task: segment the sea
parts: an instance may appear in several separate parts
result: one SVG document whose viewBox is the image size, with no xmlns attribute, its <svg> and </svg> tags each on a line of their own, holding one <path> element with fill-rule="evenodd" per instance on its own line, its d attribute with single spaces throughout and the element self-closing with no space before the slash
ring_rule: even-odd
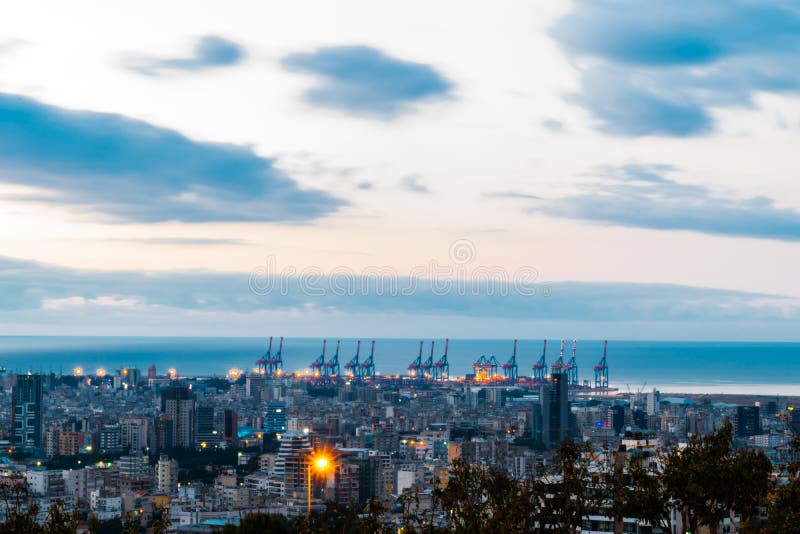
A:
<svg viewBox="0 0 800 534">
<path fill-rule="evenodd" d="M 800 343 L 640 341 L 608 340 L 609 384 L 622 392 L 658 389 L 663 392 L 688 393 L 719 393 L 800 396 Z M 263 338 L 171 337 L 74 337 L 0 336 L 0 364 L 10 372 L 49 372 L 70 374 L 77 366 L 92 374 L 98 367 L 111 371 L 124 367 L 137 367 L 144 371 L 153 364 L 161 375 L 172 367 L 181 375 L 224 375 L 231 369 L 250 370 L 266 351 L 268 341 Z M 374 358 L 377 371 L 386 374 L 404 374 L 419 352 L 419 342 L 424 341 L 423 358 L 428 357 L 434 340 L 434 362 L 444 353 L 444 339 L 376 339 Z M 448 355 L 451 376 L 461 376 L 472 372 L 472 363 L 482 355 L 494 355 L 501 364 L 509 360 L 513 347 L 513 339 L 450 339 Z M 283 346 L 284 369 L 288 372 L 304 371 L 322 351 L 323 338 L 285 338 Z M 578 340 L 576 355 L 580 381 L 594 382 L 594 367 L 603 355 L 603 340 Z M 544 340 L 518 340 L 517 356 L 520 375 L 530 375 L 532 365 L 541 356 Z M 341 368 L 356 352 L 356 339 L 341 339 L 339 358 Z M 549 365 L 558 358 L 561 340 L 548 340 L 546 358 Z M 361 360 L 369 355 L 371 339 L 362 339 Z M 327 357 L 333 356 L 337 339 L 328 338 Z M 565 361 L 571 356 L 572 340 L 567 340 L 564 357 Z M 273 351 L 277 351 L 278 339 L 274 339 Z"/>
</svg>

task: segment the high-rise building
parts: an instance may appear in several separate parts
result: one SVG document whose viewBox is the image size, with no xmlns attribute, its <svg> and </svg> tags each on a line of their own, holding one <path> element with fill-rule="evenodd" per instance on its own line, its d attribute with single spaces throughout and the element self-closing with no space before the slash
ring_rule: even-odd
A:
<svg viewBox="0 0 800 534">
<path fill-rule="evenodd" d="M 266 383 L 266 379 L 265 375 L 261 374 L 254 374 L 246 375 L 246 395 L 250 397 L 260 398 L 261 391 L 265 389 Z"/>
<path fill-rule="evenodd" d="M 263 429 L 265 433 L 282 434 L 287 431 L 287 421 L 286 406 L 284 403 L 276 402 L 269 402 L 266 407 L 264 418 Z"/>
<path fill-rule="evenodd" d="M 568 387 L 567 373 L 556 373 L 552 375 L 550 383 L 542 385 L 540 389 L 540 401 L 542 409 L 542 440 L 546 448 L 555 447 L 570 436 Z"/>
<path fill-rule="evenodd" d="M 646 394 L 645 401 L 646 407 L 646 411 L 647 415 L 657 415 L 660 410 L 660 395 L 658 390 L 653 389 L 653 391 Z"/>
<path fill-rule="evenodd" d="M 760 411 L 759 406 L 738 406 L 737 409 L 736 428 L 735 428 L 737 437 L 747 437 L 756 435 L 761 433 L 760 416 Z"/>
<path fill-rule="evenodd" d="M 195 396 L 193 391 L 189 387 L 177 386 L 164 388 L 161 392 L 161 410 L 162 414 L 168 415 L 172 418 L 173 424 L 173 429 L 171 445 L 173 447 L 189 448 L 194 447 L 195 442 L 194 438 L 195 428 Z"/>
<path fill-rule="evenodd" d="M 42 376 L 37 374 L 17 375 L 16 384 L 12 390 L 12 415 L 13 443 L 18 446 L 28 448 L 40 448 L 42 444 L 43 427 L 42 412 Z"/>
<path fill-rule="evenodd" d="M 307 433 L 287 432 L 280 437 L 280 445 L 275 467 L 275 477 L 284 482 L 286 494 L 301 493 L 306 489 L 307 481 L 308 457 L 311 450 L 310 442 Z"/>
<path fill-rule="evenodd" d="M 158 491 L 166 495 L 171 496 L 177 494 L 178 474 L 178 462 L 162 454 L 160 456 L 156 466 L 156 471 L 157 487 Z"/>
<path fill-rule="evenodd" d="M 223 416 L 223 438 L 224 442 L 234 447 L 238 445 L 238 415 L 236 411 L 229 409 L 225 409 Z"/>
<path fill-rule="evenodd" d="M 147 443 L 149 426 L 147 418 L 130 416 L 123 419 L 120 424 L 121 430 L 120 439 L 122 447 L 126 450 L 134 452 L 138 452 L 144 450 L 148 447 Z"/>
<path fill-rule="evenodd" d="M 220 440 L 220 436 L 216 427 L 215 410 L 214 406 L 198 406 L 196 409 L 196 423 L 195 446 L 199 448 L 213 448 L 219 444 Z"/>
</svg>

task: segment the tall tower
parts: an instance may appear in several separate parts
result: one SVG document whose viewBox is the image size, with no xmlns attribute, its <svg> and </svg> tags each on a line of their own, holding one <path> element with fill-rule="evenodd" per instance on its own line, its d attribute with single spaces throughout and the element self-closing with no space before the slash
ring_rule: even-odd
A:
<svg viewBox="0 0 800 534">
<path fill-rule="evenodd" d="M 195 395 L 189 387 L 179 386 L 165 388 L 161 392 L 161 410 L 162 414 L 170 416 L 173 422 L 172 447 L 189 448 L 194 447 L 195 416 Z"/>
<path fill-rule="evenodd" d="M 17 375 L 16 384 L 12 390 L 12 415 L 13 443 L 19 447 L 28 448 L 40 448 L 42 444 L 43 425 L 42 414 L 42 376 L 38 374 Z"/>
</svg>

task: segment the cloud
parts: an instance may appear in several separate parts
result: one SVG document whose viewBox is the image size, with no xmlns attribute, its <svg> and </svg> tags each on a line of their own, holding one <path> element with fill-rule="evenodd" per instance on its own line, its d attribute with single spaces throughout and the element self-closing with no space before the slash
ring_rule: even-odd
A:
<svg viewBox="0 0 800 534">
<path fill-rule="evenodd" d="M 116 114 L 65 110 L 16 95 L 0 93 L 0 182 L 9 182 L 43 189 L 44 193 L 17 198 L 23 200 L 66 204 L 104 215 L 109 220 L 141 222 L 180 221 L 186 222 L 241 221 L 305 222 L 331 213 L 344 203 L 323 191 L 301 189 L 296 182 L 274 167 L 272 160 L 257 155 L 252 149 L 235 145 L 194 141 L 175 131 Z"/>
<path fill-rule="evenodd" d="M 556 23 L 550 33 L 576 61 L 581 71 L 581 90 L 573 99 L 591 111 L 602 129 L 614 134 L 630 136 L 652 135 L 685 136 L 705 134 L 714 128 L 710 110 L 715 107 L 750 106 L 755 92 L 796 93 L 800 90 L 800 73 L 795 66 L 800 44 L 800 10 L 784 1 L 754 2 L 748 0 L 640 3 L 629 0 L 578 0 L 573 10 Z"/>
<path fill-rule="evenodd" d="M 553 199 L 531 199 L 529 211 L 555 217 L 584 220 L 604 224 L 663 230 L 685 230 L 717 235 L 795 241 L 800 241 L 800 212 L 776 207 L 772 199 L 764 197 L 737 198 L 721 196 L 704 186 L 679 183 L 666 176 L 676 169 L 667 165 L 629 165 L 603 169 L 594 182 L 583 184 L 583 192 Z"/>
<path fill-rule="evenodd" d="M 200 312 L 219 313 L 223 317 L 267 311 L 301 315 L 308 312 L 334 314 L 400 314 L 524 320 L 628 321 L 739 320 L 798 319 L 800 306 L 795 300 L 779 296 L 710 288 L 657 284 L 589 282 L 515 283 L 510 279 L 478 277 L 461 288 L 455 283 L 405 276 L 390 278 L 361 273 L 277 278 L 246 273 L 105 271 L 101 272 L 71 269 L 0 257 L 0 312 L 68 312 L 72 310 L 98 310 L 96 328 L 102 328 L 102 309 L 146 313 L 153 310 L 172 310 L 191 319 L 191 314 Z"/>
<path fill-rule="evenodd" d="M 429 193 L 430 191 L 427 185 L 426 185 L 420 181 L 420 177 L 417 175 L 409 175 L 404 177 L 401 181 L 401 187 L 407 191 L 414 193 Z"/>
<path fill-rule="evenodd" d="M 555 119 L 551 118 L 546 118 L 541 121 L 541 124 L 543 127 L 551 132 L 558 133 L 564 131 L 564 127 L 563 123 Z"/>
<path fill-rule="evenodd" d="M 196 41 L 193 51 L 193 55 L 189 57 L 173 58 L 141 57 L 129 58 L 126 62 L 128 68 L 140 74 L 150 76 L 156 76 L 161 74 L 165 71 L 195 71 L 213 68 L 232 66 L 242 61 L 246 55 L 243 49 L 236 43 L 217 36 L 205 36 Z"/>
<path fill-rule="evenodd" d="M 317 79 L 317 85 L 305 92 L 305 99 L 313 105 L 335 109 L 353 115 L 387 119 L 409 112 L 413 103 L 437 97 L 444 97 L 450 94 L 453 85 L 429 65 L 402 60 L 388 56 L 381 51 L 367 46 L 337 46 L 320 48 L 312 52 L 291 54 L 282 60 L 283 66 L 289 70 L 312 75 Z"/>
</svg>

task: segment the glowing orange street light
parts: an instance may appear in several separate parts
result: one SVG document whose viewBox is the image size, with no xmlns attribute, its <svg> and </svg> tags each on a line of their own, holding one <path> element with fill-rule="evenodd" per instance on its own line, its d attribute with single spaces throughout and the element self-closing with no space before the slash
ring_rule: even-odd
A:
<svg viewBox="0 0 800 534">
<path fill-rule="evenodd" d="M 327 472 L 333 465 L 333 460 L 327 456 L 326 451 L 320 451 L 309 455 L 307 479 L 307 515 L 310 519 L 311 513 L 312 481 L 313 472 L 316 472 L 317 476 L 323 477 L 327 476 Z"/>
</svg>

